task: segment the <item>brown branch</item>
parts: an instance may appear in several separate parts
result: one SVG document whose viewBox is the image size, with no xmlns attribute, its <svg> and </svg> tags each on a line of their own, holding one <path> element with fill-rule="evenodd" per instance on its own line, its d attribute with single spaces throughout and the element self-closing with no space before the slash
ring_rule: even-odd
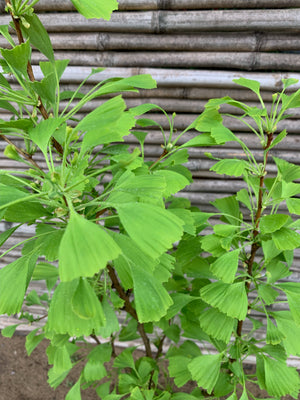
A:
<svg viewBox="0 0 300 400">
<path fill-rule="evenodd" d="M 119 281 L 114 269 L 109 265 L 107 267 L 110 278 L 113 284 L 113 286 L 116 290 L 121 299 L 124 300 L 124 307 L 125 311 L 129 313 L 138 323 L 138 330 L 144 343 L 146 355 L 151 358 L 153 358 L 152 352 L 149 339 L 145 331 L 144 326 L 143 324 L 138 321 L 138 317 L 136 311 L 133 307 L 129 299 L 129 297 L 125 292 Z"/>
<path fill-rule="evenodd" d="M 28 154 L 18 147 L 9 139 L 4 135 L 0 135 L 0 139 L 2 139 L 8 143 L 9 144 L 13 146 L 14 146 L 15 150 L 24 158 L 28 161 L 34 166 L 40 170 L 42 170 L 42 168 L 32 159 L 31 155 Z"/>
<path fill-rule="evenodd" d="M 265 176 L 266 172 L 266 168 L 268 157 L 269 149 L 271 145 L 273 138 L 273 133 L 267 133 L 267 139 L 268 137 L 267 143 L 264 149 L 266 151 L 265 160 L 265 164 L 262 172 L 260 177 L 260 181 L 258 198 L 257 209 L 254 222 L 255 226 L 252 233 L 253 235 L 253 242 L 251 246 L 251 250 L 249 258 L 246 262 L 247 266 L 247 270 L 248 276 L 252 277 L 253 270 L 253 266 L 256 253 L 260 246 L 255 240 L 259 233 L 259 224 L 262 212 L 263 206 L 262 202 L 263 198 L 263 189 Z M 244 321 L 238 321 L 237 332 L 237 336 L 241 337 L 243 325 Z M 251 283 L 248 279 L 246 283 L 247 295 L 248 295 Z"/>
<path fill-rule="evenodd" d="M 94 338 L 94 340 L 99 346 L 101 343 L 98 338 L 95 334 L 91 334 L 90 336 L 93 340 Z"/>
<path fill-rule="evenodd" d="M 162 158 L 167 154 L 168 154 L 168 152 L 165 148 L 162 153 L 158 159 L 154 162 L 153 163 L 149 168 L 150 169 L 151 169 L 156 165 L 157 165 Z"/>
<path fill-rule="evenodd" d="M 9 0 L 5 0 L 7 5 L 8 7 L 9 5 L 9 10 L 12 20 L 14 24 L 18 39 L 19 43 L 20 44 L 24 43 L 24 39 L 21 28 L 19 19 L 14 16 L 10 8 L 11 4 Z M 40 97 L 39 95 L 38 97 L 38 103 L 37 107 L 41 113 L 44 119 L 48 119 L 49 115 L 46 110 Z M 27 73 L 29 78 L 31 82 L 35 82 L 36 81 L 30 61 L 28 61 L 27 68 Z M 63 149 L 59 142 L 54 138 L 53 139 L 53 136 L 51 140 L 53 145 L 59 154 L 63 155 Z"/>
</svg>

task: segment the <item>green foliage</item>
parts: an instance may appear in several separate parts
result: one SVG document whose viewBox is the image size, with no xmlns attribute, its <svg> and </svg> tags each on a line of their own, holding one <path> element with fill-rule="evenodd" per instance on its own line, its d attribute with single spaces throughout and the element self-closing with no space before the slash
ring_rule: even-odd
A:
<svg viewBox="0 0 300 400">
<path fill-rule="evenodd" d="M 288 355 L 300 356 L 300 284 L 286 280 L 291 274 L 294 250 L 300 247 L 299 220 L 300 167 L 273 156 L 276 172 L 269 175 L 270 152 L 288 135 L 286 130 L 277 133 L 277 123 L 288 117 L 287 110 L 300 106 L 299 91 L 285 93 L 287 88 L 297 82 L 293 79 L 283 80 L 283 90 L 273 95 L 271 109 L 267 109 L 261 96 L 259 82 L 243 78 L 235 79 L 236 83 L 254 92 L 261 107 L 252 107 L 228 97 L 210 100 L 201 115 L 174 138 L 174 115 L 170 118 L 158 105 L 144 104 L 128 109 L 120 93 L 156 88 L 156 82 L 148 75 L 109 79 L 99 83 L 86 94 L 80 92 L 89 77 L 103 70 L 95 68 L 75 92 L 61 92 L 59 81 L 69 61 L 55 60 L 49 36 L 32 8 L 39 0 L 11 1 L 7 8 L 19 22 L 23 43 L 15 44 L 6 26 L 0 27 L 0 32 L 11 45 L 11 49 L 1 49 L 0 107 L 13 113 L 10 121 L 0 121 L 1 135 L 9 136 L 10 142 L 3 154 L 21 166 L 15 171 L 0 170 L 0 219 L 15 224 L 0 234 L 0 247 L 6 244 L 23 225 L 32 225 L 34 232 L 31 237 L 15 244 L 2 253 L 1 257 L 20 247 L 22 256 L 0 270 L 0 314 L 19 314 L 20 323 L 32 324 L 35 329 L 26 338 L 26 349 L 29 355 L 45 337 L 50 341 L 47 351 L 50 368 L 48 382 L 54 388 L 61 384 L 76 363 L 78 346 L 89 336 L 98 342 L 96 347 L 88 349 L 80 377 L 67 395 L 66 400 L 81 399 L 81 391 L 92 386 L 101 400 L 195 400 L 207 397 L 214 399 L 224 396 L 231 400 L 254 398 L 246 384 L 249 379 L 275 399 L 289 394 L 297 398 L 300 386 L 299 374 L 287 364 Z M 225 145 L 228 141 L 240 146 L 244 157 L 223 159 L 207 154 L 214 162 L 211 172 L 242 179 L 245 187 L 233 195 L 217 199 L 211 203 L 216 211 L 206 214 L 177 194 L 192 182 L 192 175 L 185 165 L 189 147 Z M 261 147 L 260 161 L 240 138 L 223 125 L 222 104 L 239 109 L 231 115 L 249 128 Z M 75 7 L 87 18 L 108 18 L 117 6 L 117 1 L 71 0 Z M 161 128 L 162 154 L 157 160 L 144 160 L 144 147 L 150 125 Z M 32 46 L 49 59 L 39 64 L 44 78 L 37 83 L 29 70 Z M 106 95 L 111 97 L 77 123 L 77 114 L 90 100 Z M 134 345 L 115 355 L 115 341 L 134 341 L 139 339 L 144 346 L 145 354 L 138 356 Z M 152 110 L 163 112 L 169 123 L 168 133 L 146 113 Z M 41 294 L 27 288 L 31 281 L 45 281 L 48 292 Z M 256 373 L 249 376 L 243 366 L 249 357 L 256 357 Z M 197 386 L 190 394 L 174 391 L 174 384 L 179 388 L 191 381 Z M 2 330 L 2 336 L 11 337 L 18 327 L 17 323 Z M 13 90 L 6 79 L 7 74 L 13 74 L 20 87 Z M 133 150 L 122 141 L 130 134 L 137 140 Z M 38 305 L 45 313 L 39 318 L 34 317 L 30 310 Z M 22 148 L 12 143 L 15 136 L 24 140 Z M 166 355 L 163 350 L 166 337 L 171 343 Z M 184 142 L 185 132 L 193 131 L 194 136 Z M 43 157 L 43 168 L 36 162 L 37 154 Z M 277 303 L 284 303 L 287 309 L 276 310 Z M 60 100 L 67 101 L 67 106 L 61 111 Z M 252 330 L 246 330 L 246 321 L 251 322 Z M 118 380 L 113 388 L 112 380 L 116 375 Z M 200 349 L 195 341 L 205 344 Z M 176 142 L 183 138 L 183 145 Z"/>
</svg>

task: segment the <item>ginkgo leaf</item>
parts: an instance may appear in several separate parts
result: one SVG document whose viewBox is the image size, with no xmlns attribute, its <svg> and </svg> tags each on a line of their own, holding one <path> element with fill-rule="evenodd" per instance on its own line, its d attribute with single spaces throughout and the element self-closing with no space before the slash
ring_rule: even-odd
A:
<svg viewBox="0 0 300 400">
<path fill-rule="evenodd" d="M 45 330 L 59 334 L 67 334 L 70 336 L 79 336 L 83 335 L 88 336 L 94 332 L 96 332 L 105 324 L 105 320 L 100 301 L 96 308 L 96 313 L 93 318 L 82 318 L 73 311 L 72 300 L 77 288 L 79 280 L 75 279 L 70 282 L 61 282 L 57 287 L 54 292 L 51 302 L 48 314 L 48 319 Z"/>
<path fill-rule="evenodd" d="M 300 343 L 299 339 L 300 335 L 300 325 L 296 324 L 292 316 L 291 312 L 287 311 L 279 311 L 277 312 L 273 312 L 272 315 L 275 319 L 279 330 L 282 332 L 285 337 L 283 340 L 283 344 L 285 348 L 288 355 L 295 355 L 300 356 Z"/>
<path fill-rule="evenodd" d="M 240 249 L 237 249 L 224 254 L 219 257 L 211 264 L 210 268 L 213 274 L 224 282 L 227 283 L 231 283 L 234 281 L 238 266 L 239 257 Z"/>
<path fill-rule="evenodd" d="M 286 294 L 291 313 L 295 321 L 299 326 L 300 324 L 300 284 L 296 282 L 289 282 L 285 283 L 282 283 L 276 286 L 285 292 Z"/>
<path fill-rule="evenodd" d="M 210 336 L 217 339 L 228 343 L 231 337 L 234 328 L 235 320 L 213 308 L 211 308 L 201 313 L 199 319 L 201 328 Z"/>
<path fill-rule="evenodd" d="M 104 0 L 106 1 L 100 0 L 71 0 L 78 12 L 88 19 L 91 18 L 102 18 L 106 20 L 109 20 L 113 11 L 118 9 L 118 4 L 117 0 Z"/>
<path fill-rule="evenodd" d="M 7 207 L 12 203 L 17 200 L 22 200 L 22 199 L 26 200 L 26 197 L 28 197 L 31 195 L 27 192 L 21 191 L 14 187 L 5 185 L 1 183 L 0 184 L 0 209 L 3 208 Z"/>
<path fill-rule="evenodd" d="M 101 305 L 99 308 L 99 300 L 96 295 L 94 291 L 88 281 L 84 278 L 79 278 L 79 282 L 77 287 L 73 295 L 71 302 L 73 311 L 81 318 L 86 319 L 94 318 L 96 314 L 102 312 Z M 104 320 L 104 314 L 103 317 Z"/>
<path fill-rule="evenodd" d="M 24 299 L 25 293 L 31 277 L 38 256 L 34 254 L 28 254 L 17 259 L 0 270 L 0 314 L 9 314 L 7 315 L 18 313 L 21 309 Z"/>
<path fill-rule="evenodd" d="M 276 247 L 280 250 L 293 250 L 298 247 L 300 246 L 300 235 L 296 232 L 295 231 L 285 227 L 282 227 L 282 228 L 272 233 L 272 238 L 274 242 Z"/>
<path fill-rule="evenodd" d="M 281 343 L 285 336 L 272 322 L 269 317 L 267 320 L 267 330 L 266 343 L 269 344 L 275 345 Z"/>
<path fill-rule="evenodd" d="M 217 354 L 215 355 L 202 355 L 193 359 L 188 365 L 188 368 L 192 376 L 193 380 L 197 381 L 198 386 L 202 387 L 208 391 L 209 395 L 212 391 L 218 379 L 220 371 L 221 362 L 222 354 Z"/>
<path fill-rule="evenodd" d="M 169 358 L 169 363 L 168 368 L 170 376 L 170 377 L 174 378 L 174 381 L 177 387 L 181 387 L 182 386 L 189 381 L 193 379 L 192 378 L 190 371 L 188 369 L 188 365 L 191 361 L 192 360 L 188 357 L 183 356 L 181 355 L 177 355 L 179 356 L 174 356 Z"/>
<path fill-rule="evenodd" d="M 32 128 L 29 132 L 30 139 L 39 147 L 44 154 L 46 154 L 50 138 L 52 137 L 56 129 L 64 122 L 64 118 L 49 118 L 41 121 L 36 127 Z"/>
<path fill-rule="evenodd" d="M 105 268 L 108 261 L 115 259 L 121 252 L 119 247 L 103 228 L 87 220 L 72 210 L 66 230 L 60 244 L 59 251 L 59 271 L 61 282 L 70 281 L 79 277 L 91 277 L 101 269 Z"/>
<path fill-rule="evenodd" d="M 108 301 L 106 297 L 104 297 L 101 302 L 103 310 L 105 316 L 106 324 L 100 328 L 96 331 L 96 334 L 102 336 L 100 337 L 106 338 L 110 337 L 113 333 L 118 331 L 119 329 L 119 324 L 118 319 L 114 310 L 110 303 Z"/>
<path fill-rule="evenodd" d="M 200 290 L 200 294 L 202 299 L 213 307 L 216 307 L 220 311 L 233 318 L 237 318 L 239 320 L 243 320 L 246 318 L 248 307 L 248 301 L 244 282 L 240 282 L 231 284 L 220 282 L 214 282 L 210 284 L 205 286 Z"/>
<path fill-rule="evenodd" d="M 169 170 L 160 170 L 153 172 L 154 176 L 164 177 L 166 183 L 166 187 L 163 193 L 164 197 L 169 197 L 169 196 L 178 192 L 190 184 L 190 181 L 184 176 L 183 175 L 173 171 Z"/>
<path fill-rule="evenodd" d="M 272 233 L 278 230 L 285 225 L 289 218 L 289 216 L 284 214 L 275 214 L 271 215 L 267 215 L 262 217 L 260 221 L 260 225 L 259 226 L 262 234 Z"/>
<path fill-rule="evenodd" d="M 183 232 L 183 221 L 167 210 L 150 204 L 138 203 L 128 203 L 124 204 L 116 204 L 115 207 L 119 214 L 120 219 L 129 236 L 136 242 L 140 249 L 154 259 L 158 257 L 172 246 L 173 243 L 180 239 Z"/>
<path fill-rule="evenodd" d="M 300 382 L 299 376 L 296 369 L 292 367 L 288 367 L 285 362 L 277 361 L 272 359 L 268 357 L 264 357 L 265 376 L 265 380 L 266 386 L 268 393 L 272 396 L 279 397 L 284 396 L 291 393 L 299 392 Z"/>
<path fill-rule="evenodd" d="M 65 398 L 65 400 L 82 400 L 81 394 L 80 385 L 81 378 L 79 378 L 79 379 L 72 387 L 67 394 Z"/>
<path fill-rule="evenodd" d="M 174 303 L 164 286 L 153 275 L 153 274 L 144 269 L 142 265 L 137 265 L 131 264 L 131 270 L 134 288 L 135 304 L 139 322 L 143 323 L 160 320 L 167 312 L 168 308 Z"/>
<path fill-rule="evenodd" d="M 247 88 L 253 91 L 254 93 L 259 94 L 260 90 L 260 84 L 259 82 L 255 80 L 251 80 L 246 78 L 240 77 L 242 78 L 234 79 L 233 80 L 234 82 L 239 85 Z"/>
<path fill-rule="evenodd" d="M 223 159 L 225 160 L 218 161 L 214 166 L 210 168 L 210 170 L 222 175 L 224 174 L 237 177 L 243 175 L 245 171 L 249 168 L 249 164 L 245 160 L 235 159 Z"/>
<path fill-rule="evenodd" d="M 271 285 L 260 284 L 258 288 L 258 292 L 261 297 L 267 305 L 270 305 L 274 303 L 279 294 L 279 292 L 272 288 Z"/>
</svg>

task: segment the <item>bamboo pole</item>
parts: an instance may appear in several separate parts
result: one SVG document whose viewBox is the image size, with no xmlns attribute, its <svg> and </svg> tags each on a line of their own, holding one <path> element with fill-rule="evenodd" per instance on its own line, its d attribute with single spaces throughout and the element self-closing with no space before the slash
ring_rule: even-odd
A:
<svg viewBox="0 0 300 400">
<path fill-rule="evenodd" d="M 206 88 L 235 89 L 239 87 L 232 81 L 242 76 L 248 79 L 254 79 L 259 81 L 263 90 L 274 91 L 280 91 L 282 87 L 281 79 L 285 78 L 295 78 L 300 80 L 300 73 L 292 73 L 288 72 L 284 73 L 279 72 L 275 73 L 251 72 L 240 72 L 221 70 L 214 71 L 210 70 L 192 70 L 149 68 L 106 68 L 103 72 L 95 74 L 90 78 L 89 83 L 95 83 L 113 77 L 129 77 L 138 74 L 150 74 L 156 80 L 159 87 L 165 87 L 176 88 L 180 87 L 191 88 Z M 88 76 L 91 71 L 90 67 L 81 67 L 72 66 L 67 67 L 62 77 L 62 83 L 79 83 Z M 39 67 L 35 66 L 33 68 L 37 81 L 43 78 Z M 291 87 L 295 90 L 300 88 L 299 82 Z"/>
<path fill-rule="evenodd" d="M 233 52 L 157 52 L 150 51 L 146 52 L 97 52 L 91 51 L 87 52 L 83 51 L 58 51 L 56 54 L 58 59 L 70 59 L 69 65 L 83 66 L 120 67 L 145 67 L 176 68 L 224 68 L 251 71 L 267 70 L 292 71 L 300 71 L 300 54 L 243 52 L 239 53 Z M 32 53 L 32 64 L 36 64 L 47 59 L 38 53 Z"/>
<path fill-rule="evenodd" d="M 180 33 L 203 32 L 262 31 L 266 32 L 273 31 L 290 33 L 300 31 L 300 9 L 274 9 L 252 10 L 250 14 L 248 10 L 220 10 L 188 11 L 170 11 L 120 12 L 113 13 L 110 21 L 92 19 L 88 20 L 78 13 L 50 13 L 40 14 L 40 18 L 46 29 L 50 32 L 89 32 L 94 31 L 111 32 L 134 33 L 138 32 L 145 33 Z M 6 15 L 0 15 L 0 24 L 9 24 L 9 17 Z"/>
<path fill-rule="evenodd" d="M 222 8 L 283 8 L 300 7 L 300 0 L 254 0 L 248 1 L 245 5 L 245 0 L 166 0 L 119 0 L 119 10 L 151 10 L 168 9 L 172 10 L 189 9 L 199 9 Z M 69 0 L 40 0 L 35 7 L 36 10 L 41 11 L 51 11 L 55 10 L 64 11 L 71 11 L 75 9 Z"/>
<path fill-rule="evenodd" d="M 83 36 L 73 32 L 67 32 L 63 33 L 51 33 L 50 37 L 54 50 L 98 50 L 102 51 L 109 50 L 135 51 L 139 50 L 156 51 L 192 51 L 237 52 L 241 51 L 245 52 L 284 51 L 299 51 L 299 36 L 296 34 L 272 33 L 261 32 L 261 33 L 232 32 L 214 33 L 174 34 L 157 35 L 153 34 L 110 33 L 108 32 L 104 33 L 96 32 L 92 33 L 86 32 Z M 11 47 L 1 35 L 0 40 L 0 47 Z"/>
</svg>

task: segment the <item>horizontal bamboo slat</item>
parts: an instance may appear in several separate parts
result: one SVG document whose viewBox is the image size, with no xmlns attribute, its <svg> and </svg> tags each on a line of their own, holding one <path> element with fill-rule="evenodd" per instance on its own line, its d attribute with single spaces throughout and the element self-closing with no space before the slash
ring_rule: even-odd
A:
<svg viewBox="0 0 300 400">
<path fill-rule="evenodd" d="M 111 67 L 142 67 L 179 68 L 211 68 L 216 69 L 224 67 L 225 64 L 228 69 L 234 69 L 252 71 L 268 70 L 291 71 L 300 71 L 300 54 L 273 53 L 239 52 L 198 52 L 194 51 L 186 52 L 155 52 L 151 51 L 145 52 L 110 52 L 78 51 L 74 52 L 70 51 L 57 51 L 56 55 L 58 59 L 70 59 L 69 65 L 83 66 L 88 65 L 92 66 Z M 32 58 L 33 64 L 38 64 L 41 60 L 45 61 L 46 57 L 41 57 L 40 54 L 33 53 Z"/>
<path fill-rule="evenodd" d="M 158 87 L 165 87 L 203 88 L 236 89 L 238 86 L 232 81 L 241 77 L 249 79 L 254 79 L 259 81 L 263 90 L 274 91 L 280 91 L 283 86 L 281 79 L 294 78 L 300 80 L 300 73 L 282 72 L 271 73 L 253 72 L 240 72 L 220 70 L 215 71 L 209 70 L 190 70 L 170 69 L 166 68 L 162 69 L 158 68 L 136 68 L 108 68 L 103 71 L 92 76 L 88 82 L 94 84 L 106 79 L 113 77 L 127 77 L 139 74 L 150 74 L 157 82 Z M 63 84 L 80 83 L 86 78 L 91 71 L 91 67 L 82 67 L 70 66 L 66 68 L 61 80 Z M 37 80 L 41 80 L 43 77 L 39 67 L 35 66 L 33 68 Z M 293 90 L 300 89 L 300 84 L 299 82 L 293 86 Z M 228 90 L 227 94 L 231 94 Z"/>
<path fill-rule="evenodd" d="M 58 13 L 41 14 L 40 18 L 46 29 L 50 32 L 90 32 L 94 31 L 132 33 L 136 32 L 145 33 L 180 33 L 203 32 L 262 31 L 266 32 L 277 31 L 288 33 L 300 31 L 300 9 L 274 9 L 252 10 L 250 14 L 248 10 L 240 10 L 170 11 L 118 12 L 114 13 L 109 21 L 92 19 L 88 20 L 77 13 Z M 6 15 L 0 15 L 0 24 L 8 24 L 11 18 Z"/>
<path fill-rule="evenodd" d="M 153 34 L 141 34 L 100 32 L 94 33 L 86 32 L 83 36 L 73 32 L 60 33 L 56 32 L 49 34 L 54 50 L 98 50 L 102 51 L 107 50 L 115 50 L 134 51 L 138 50 L 157 51 L 189 51 L 238 52 L 255 52 L 278 51 L 299 51 L 299 38 L 298 34 L 257 32 L 250 33 L 242 32 L 237 33 L 231 32 L 214 33 L 174 34 L 166 34 L 159 36 L 159 41 L 157 35 Z M 2 36 L 0 38 L 0 47 L 8 48 L 10 46 Z M 13 34 L 16 43 L 16 38 Z"/>
<path fill-rule="evenodd" d="M 222 8 L 245 8 L 249 9 L 256 8 L 281 8 L 300 7 L 300 0 L 251 0 L 246 2 L 245 0 L 119 0 L 119 10 L 152 10 L 167 9 L 171 10 L 186 9 L 199 9 Z M 69 11 L 74 10 L 74 8 L 69 0 L 41 0 L 35 7 L 36 10 L 41 11 Z"/>
</svg>

